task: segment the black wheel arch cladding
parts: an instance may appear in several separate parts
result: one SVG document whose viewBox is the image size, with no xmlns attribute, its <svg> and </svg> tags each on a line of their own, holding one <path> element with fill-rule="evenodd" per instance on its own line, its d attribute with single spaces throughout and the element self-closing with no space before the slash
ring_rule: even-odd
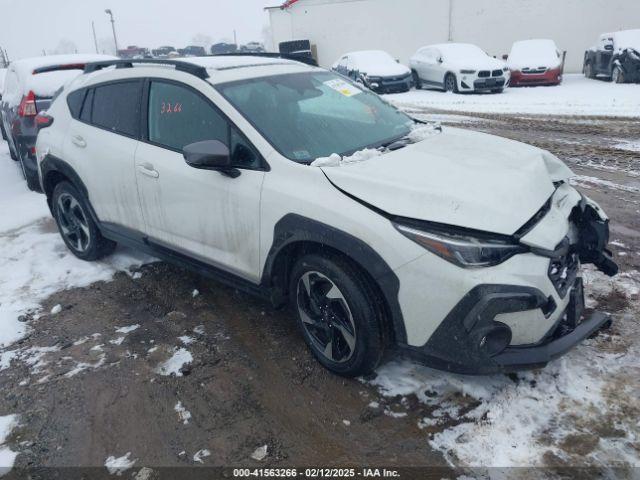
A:
<svg viewBox="0 0 640 480">
<path fill-rule="evenodd" d="M 398 298 L 400 286 L 399 279 L 380 255 L 363 241 L 348 233 L 313 219 L 291 213 L 284 216 L 274 226 L 273 242 L 266 259 L 262 276 L 262 284 L 281 294 L 286 290 L 288 282 L 286 276 L 295 259 L 290 257 L 297 247 L 314 246 L 321 248 L 327 248 L 342 254 L 353 261 L 369 275 L 382 294 L 393 332 L 395 343 L 405 344 L 407 340 L 404 322 Z"/>
</svg>

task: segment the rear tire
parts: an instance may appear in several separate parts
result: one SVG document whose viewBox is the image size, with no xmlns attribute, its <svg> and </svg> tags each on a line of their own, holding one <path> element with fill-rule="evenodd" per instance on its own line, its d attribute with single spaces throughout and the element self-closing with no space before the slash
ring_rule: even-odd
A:
<svg viewBox="0 0 640 480">
<path fill-rule="evenodd" d="M 457 80 L 455 75 L 451 73 L 449 73 L 445 76 L 444 83 L 445 91 L 447 92 L 458 93 L 458 89 Z"/>
<path fill-rule="evenodd" d="M 497 94 L 502 93 L 504 92 L 504 88 L 497 88 L 499 89 L 494 89 L 493 88 L 492 93 L 496 93 Z"/>
<path fill-rule="evenodd" d="M 588 63 L 586 63 L 584 67 L 584 71 L 585 77 L 591 79 L 595 78 L 592 65 L 589 61 Z"/>
<path fill-rule="evenodd" d="M 318 361 L 326 368 L 336 374 L 347 377 L 354 377 L 371 373 L 378 365 L 384 352 L 384 340 L 381 314 L 376 306 L 378 301 L 368 281 L 362 273 L 348 261 L 335 255 L 308 254 L 299 259 L 293 267 L 290 278 L 289 293 L 290 303 L 296 315 L 298 325 L 308 346 Z"/>
<path fill-rule="evenodd" d="M 422 89 L 422 82 L 417 71 L 413 70 L 412 71 L 412 76 L 414 85 L 416 90 L 418 90 Z"/>
<path fill-rule="evenodd" d="M 77 257 L 86 261 L 98 260 L 112 253 L 115 249 L 116 243 L 103 237 L 92 217 L 88 202 L 80 192 L 70 182 L 62 181 L 55 186 L 51 199 L 52 211 L 62 238 L 69 250 Z"/>
</svg>

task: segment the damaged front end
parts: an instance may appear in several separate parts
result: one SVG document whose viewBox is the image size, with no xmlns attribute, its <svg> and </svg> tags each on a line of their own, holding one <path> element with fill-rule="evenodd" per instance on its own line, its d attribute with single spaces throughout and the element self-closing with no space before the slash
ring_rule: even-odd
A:
<svg viewBox="0 0 640 480">
<path fill-rule="evenodd" d="M 602 212 L 599 206 L 589 201 L 583 196 L 580 202 L 573 210 L 570 216 L 570 221 L 577 228 L 578 238 L 578 242 L 574 245 L 575 252 L 578 256 L 581 264 L 592 264 L 599 270 L 610 277 L 615 276 L 618 272 L 618 266 L 612 259 L 612 252 L 606 248 L 609 241 L 609 220 Z"/>
<path fill-rule="evenodd" d="M 640 83 L 640 52 L 627 48 L 619 55 L 615 61 L 615 65 L 621 69 L 623 73 L 623 78 L 624 82 Z"/>
</svg>

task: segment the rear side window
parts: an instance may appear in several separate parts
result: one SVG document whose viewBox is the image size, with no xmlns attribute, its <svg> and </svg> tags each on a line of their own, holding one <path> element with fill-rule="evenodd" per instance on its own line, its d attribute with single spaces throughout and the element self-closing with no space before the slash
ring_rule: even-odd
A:
<svg viewBox="0 0 640 480">
<path fill-rule="evenodd" d="M 80 116 L 80 120 L 87 123 L 91 122 L 92 105 L 93 105 L 94 90 L 92 89 L 87 92 L 81 111 Z"/>
<path fill-rule="evenodd" d="M 97 126 L 107 129 L 111 131 L 133 137 L 137 137 L 139 132 L 141 85 L 141 81 L 129 81 L 99 86 L 94 88 L 93 99 L 93 105 L 91 117 L 91 123 Z"/>
<path fill-rule="evenodd" d="M 174 84 L 159 82 L 151 82 L 149 94 L 148 127 L 148 137 L 151 142 L 177 150 L 182 150 L 184 146 L 200 141 L 209 140 L 218 140 L 227 145 L 229 144 L 228 122 L 201 96 L 189 89 Z"/>
<path fill-rule="evenodd" d="M 84 90 L 78 90 L 71 93 L 67 96 L 67 103 L 71 114 L 74 119 L 79 119 L 81 111 L 84 98 L 86 91 Z"/>
</svg>

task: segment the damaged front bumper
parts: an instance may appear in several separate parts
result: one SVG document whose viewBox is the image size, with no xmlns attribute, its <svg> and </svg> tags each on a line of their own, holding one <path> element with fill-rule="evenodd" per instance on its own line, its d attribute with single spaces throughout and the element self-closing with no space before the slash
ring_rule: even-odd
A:
<svg viewBox="0 0 640 480">
<path fill-rule="evenodd" d="M 546 288 L 529 286 L 485 284 L 476 285 L 453 308 L 424 345 L 420 346 L 401 345 L 401 350 L 408 355 L 434 368 L 464 374 L 490 374 L 542 367 L 611 322 L 609 316 L 599 312 L 584 316 L 584 291 L 579 269 L 581 264 L 592 264 L 609 276 L 617 274 L 618 268 L 606 247 L 609 240 L 609 220 L 596 203 L 576 193 L 575 198 L 580 200 L 570 210 L 569 221 L 571 226 L 568 236 L 552 251 L 533 247 L 530 252 L 540 261 L 548 258 L 548 280 L 556 291 L 551 294 Z M 547 326 L 534 341 L 524 344 L 511 340 L 517 336 L 518 323 L 509 320 L 531 313 L 537 314 L 530 321 Z"/>
</svg>

